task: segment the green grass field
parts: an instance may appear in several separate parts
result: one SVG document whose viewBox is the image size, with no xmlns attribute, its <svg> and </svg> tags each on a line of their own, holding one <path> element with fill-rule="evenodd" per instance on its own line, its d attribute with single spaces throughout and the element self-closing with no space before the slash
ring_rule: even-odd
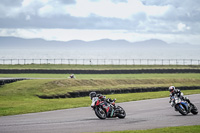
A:
<svg viewBox="0 0 200 133">
<path fill-rule="evenodd" d="M 200 79 L 200 74 L 198 73 L 177 73 L 175 74 L 75 74 L 77 80 L 78 79 Z M 71 75 L 69 74 L 0 74 L 0 78 L 35 78 L 57 78 L 66 79 Z"/>
</svg>

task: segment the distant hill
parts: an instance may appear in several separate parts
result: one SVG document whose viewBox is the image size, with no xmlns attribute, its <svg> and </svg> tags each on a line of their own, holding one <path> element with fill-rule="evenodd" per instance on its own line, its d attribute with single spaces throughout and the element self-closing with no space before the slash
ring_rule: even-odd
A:
<svg viewBox="0 0 200 133">
<path fill-rule="evenodd" d="M 137 42 L 129 42 L 125 40 L 116 40 L 104 39 L 92 41 L 73 40 L 64 42 L 62 41 L 49 41 L 37 38 L 33 39 L 27 39 L 12 37 L 0 37 L 0 59 L 21 59 L 28 58 L 28 59 L 32 58 L 39 59 L 43 58 L 56 59 L 54 58 L 60 59 L 64 58 L 69 59 L 199 59 L 200 55 L 199 53 L 200 49 L 200 45 L 194 45 L 178 43 L 174 43 L 170 44 L 158 39 L 153 39 Z"/>
<path fill-rule="evenodd" d="M 161 40 L 157 39 L 151 39 L 149 40 L 142 41 L 138 42 L 136 42 L 133 44 L 139 46 L 144 47 L 160 47 L 167 46 L 169 45 L 165 42 Z"/>
<path fill-rule="evenodd" d="M 110 48 L 113 49 L 136 48 L 150 48 L 171 47 L 178 46 L 178 47 L 182 46 L 186 47 L 187 46 L 193 46 L 189 44 L 180 44 L 176 43 L 172 44 L 169 44 L 161 40 L 157 39 L 153 39 L 137 42 L 129 42 L 125 40 L 116 40 L 104 39 L 92 41 L 88 41 L 88 42 L 80 40 L 74 40 L 63 42 L 65 41 L 49 41 L 37 38 L 33 39 L 26 39 L 14 37 L 0 37 L 0 47 L 3 48 L 88 48 L 99 48 L 106 49 Z"/>
<path fill-rule="evenodd" d="M 39 47 L 37 48 L 44 47 L 56 47 L 56 45 L 63 45 L 64 43 L 65 42 L 52 41 L 48 41 L 41 39 L 35 38 L 37 39 L 26 39 L 14 37 L 0 37 L 0 47 L 9 48 L 25 48 L 29 47 L 30 48 L 35 47 L 35 48 Z"/>
</svg>

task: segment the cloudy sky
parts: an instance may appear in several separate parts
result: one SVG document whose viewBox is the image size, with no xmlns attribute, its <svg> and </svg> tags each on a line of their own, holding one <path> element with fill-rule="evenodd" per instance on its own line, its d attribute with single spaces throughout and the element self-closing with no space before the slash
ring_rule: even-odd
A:
<svg viewBox="0 0 200 133">
<path fill-rule="evenodd" d="M 0 36 L 12 36 L 26 38 L 42 38 L 48 40 L 54 40 L 67 41 L 77 39 L 87 41 L 89 41 L 108 38 L 114 40 L 123 39 L 131 42 L 147 40 L 152 38 L 156 39 L 160 39 L 169 43 L 177 42 L 184 43 L 188 43 L 200 45 L 200 4 L 199 0 L 0 0 Z"/>
</svg>

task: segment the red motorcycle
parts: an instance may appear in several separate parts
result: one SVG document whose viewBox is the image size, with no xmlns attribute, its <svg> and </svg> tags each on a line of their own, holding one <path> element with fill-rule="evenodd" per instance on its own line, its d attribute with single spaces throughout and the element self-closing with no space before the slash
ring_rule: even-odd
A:
<svg viewBox="0 0 200 133">
<path fill-rule="evenodd" d="M 120 106 L 116 106 L 115 103 L 116 99 L 115 99 L 111 102 L 110 103 L 105 101 L 106 100 L 102 101 L 101 98 L 102 97 L 94 97 L 92 98 L 92 102 L 91 106 L 95 112 L 96 116 L 101 119 L 103 119 L 117 117 L 121 119 L 125 118 L 126 114 L 125 110 L 121 107 Z"/>
</svg>

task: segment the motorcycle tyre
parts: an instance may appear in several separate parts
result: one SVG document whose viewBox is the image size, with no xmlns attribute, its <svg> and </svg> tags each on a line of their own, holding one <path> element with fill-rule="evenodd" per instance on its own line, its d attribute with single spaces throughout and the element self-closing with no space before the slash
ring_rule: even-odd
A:
<svg viewBox="0 0 200 133">
<path fill-rule="evenodd" d="M 126 113 L 124 109 L 120 106 L 116 107 L 119 109 L 120 107 L 122 111 L 123 110 L 124 113 L 122 114 L 120 113 L 116 116 L 120 119 L 124 119 L 126 117 Z"/>
<path fill-rule="evenodd" d="M 183 115 L 187 115 L 189 113 L 184 109 L 186 111 L 184 111 L 180 108 L 178 104 L 176 104 L 175 107 L 179 112 L 179 113 Z M 183 108 L 185 108 L 184 105 Z"/>
<path fill-rule="evenodd" d="M 94 110 L 96 115 L 99 119 L 106 119 L 106 112 L 100 107 L 96 107 Z M 101 108 L 103 110 L 104 114 L 104 116 L 101 115 L 98 109 Z"/>
<path fill-rule="evenodd" d="M 198 114 L 198 110 L 196 106 L 193 104 L 191 104 L 192 107 L 191 112 L 193 115 L 197 115 Z"/>
</svg>

